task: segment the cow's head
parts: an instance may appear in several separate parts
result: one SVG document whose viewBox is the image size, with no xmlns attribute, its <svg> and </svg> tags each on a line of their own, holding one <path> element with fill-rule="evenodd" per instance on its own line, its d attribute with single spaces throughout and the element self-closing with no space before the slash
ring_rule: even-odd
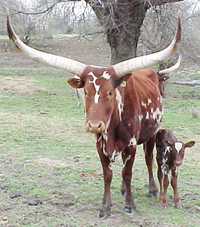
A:
<svg viewBox="0 0 200 227">
<path fill-rule="evenodd" d="M 74 88 L 83 88 L 85 95 L 85 101 L 86 123 L 86 131 L 95 133 L 99 133 L 106 132 L 112 115 L 115 107 L 120 105 L 120 98 L 118 93 L 117 86 L 119 86 L 123 80 L 127 80 L 131 74 L 121 77 L 117 77 L 116 73 L 112 67 L 104 68 L 91 67 L 87 66 L 81 77 L 77 76 L 73 78 L 68 79 L 68 83 Z M 119 111 L 118 109 L 118 114 L 120 114 Z"/>
<path fill-rule="evenodd" d="M 180 54 L 178 60 L 176 63 L 176 65 L 175 63 L 172 67 L 161 70 L 158 73 L 157 71 L 159 82 L 159 89 L 162 96 L 164 95 L 164 82 L 169 79 L 169 76 L 165 75 L 172 72 L 179 68 L 182 60 L 182 56 Z"/>
<path fill-rule="evenodd" d="M 85 94 L 86 122 L 86 130 L 90 132 L 97 133 L 105 132 L 109 124 L 111 115 L 112 115 L 115 105 L 117 101 L 118 95 L 116 87 L 135 70 L 158 64 L 170 58 L 177 50 L 177 45 L 181 39 L 181 29 L 180 18 L 178 15 L 178 23 L 176 35 L 170 45 L 166 48 L 158 52 L 152 54 L 134 58 L 120 62 L 120 63 L 104 68 L 96 66 L 88 66 L 80 62 L 67 58 L 39 51 L 24 44 L 15 33 L 10 23 L 9 17 L 9 13 L 7 10 L 7 26 L 9 37 L 15 44 L 16 48 L 34 60 L 48 64 L 52 66 L 66 70 L 78 76 L 67 81 L 73 88 L 84 88 Z"/>
<path fill-rule="evenodd" d="M 169 146 L 170 147 L 170 151 L 172 155 L 173 159 L 173 164 L 178 167 L 178 166 L 182 165 L 183 160 L 185 152 L 185 149 L 188 147 L 193 147 L 195 143 L 194 141 L 191 141 L 185 144 L 185 143 L 179 141 L 173 142 L 171 142 L 167 140 L 164 141 L 165 145 L 165 146 Z"/>
</svg>

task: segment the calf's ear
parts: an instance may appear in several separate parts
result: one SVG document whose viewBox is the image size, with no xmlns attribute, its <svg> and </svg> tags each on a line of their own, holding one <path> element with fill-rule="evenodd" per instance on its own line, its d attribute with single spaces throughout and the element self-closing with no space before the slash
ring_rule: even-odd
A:
<svg viewBox="0 0 200 227">
<path fill-rule="evenodd" d="M 171 146 L 173 144 L 168 140 L 166 139 L 163 141 L 165 146 Z"/>
<path fill-rule="evenodd" d="M 195 141 L 191 141 L 187 143 L 186 142 L 185 147 L 193 147 L 195 143 Z"/>
<path fill-rule="evenodd" d="M 85 83 L 82 79 L 78 77 L 73 77 L 75 78 L 71 78 L 67 80 L 67 81 L 71 87 L 76 88 L 83 88 L 85 84 Z"/>
</svg>

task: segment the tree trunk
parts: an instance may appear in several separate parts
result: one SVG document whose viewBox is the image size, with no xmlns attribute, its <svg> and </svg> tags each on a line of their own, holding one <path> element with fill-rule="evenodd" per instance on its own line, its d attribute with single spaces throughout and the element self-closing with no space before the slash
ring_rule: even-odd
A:
<svg viewBox="0 0 200 227">
<path fill-rule="evenodd" d="M 135 57 L 137 54 L 137 48 L 138 40 L 140 36 L 140 29 L 143 23 L 144 17 L 145 19 L 146 10 L 147 9 L 136 7 L 131 10 L 129 14 L 125 13 L 121 16 L 121 18 L 124 17 L 124 22 L 114 27 L 107 26 L 106 29 L 107 39 L 111 49 L 111 64 L 114 64 L 132 57 Z M 117 21 L 121 21 L 120 17 L 119 16 L 119 20 L 117 17 Z M 120 9 L 120 13 L 124 13 L 121 11 Z"/>
<path fill-rule="evenodd" d="M 85 0 L 93 9 L 100 23 L 104 29 L 105 33 L 107 36 L 107 40 L 110 46 L 111 50 L 111 64 L 114 64 L 132 57 L 135 57 L 137 54 L 137 47 L 138 41 L 140 34 L 140 29 L 142 25 L 147 11 L 150 7 L 178 1 L 184 1 L 182 0 L 103 0 L 99 1 L 95 0 Z"/>
</svg>

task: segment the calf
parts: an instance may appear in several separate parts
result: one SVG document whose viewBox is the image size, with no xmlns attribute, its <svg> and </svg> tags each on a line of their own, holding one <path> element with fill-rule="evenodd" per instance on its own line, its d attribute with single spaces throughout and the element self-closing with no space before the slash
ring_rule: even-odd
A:
<svg viewBox="0 0 200 227">
<path fill-rule="evenodd" d="M 180 208 L 179 199 L 179 195 L 177 187 L 177 182 L 178 174 L 177 169 L 182 163 L 184 156 L 185 148 L 187 147 L 191 147 L 196 143 L 193 141 L 191 141 L 185 144 L 181 141 L 177 141 L 176 137 L 173 134 L 171 130 L 167 129 L 160 129 L 157 133 L 156 138 L 157 159 L 158 169 L 158 173 L 157 171 L 160 188 L 160 198 L 163 208 L 166 208 L 166 194 L 169 183 L 169 181 L 168 174 L 171 169 L 172 176 L 171 180 L 171 184 L 173 188 L 174 194 L 174 203 L 176 208 Z"/>
</svg>

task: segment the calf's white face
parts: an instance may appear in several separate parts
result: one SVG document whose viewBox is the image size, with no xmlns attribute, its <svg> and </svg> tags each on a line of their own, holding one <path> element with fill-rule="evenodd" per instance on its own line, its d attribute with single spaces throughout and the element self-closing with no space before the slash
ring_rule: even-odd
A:
<svg viewBox="0 0 200 227">
<path fill-rule="evenodd" d="M 173 163 L 175 166 L 179 166 L 182 165 L 183 160 L 185 152 L 185 150 L 187 147 L 191 147 L 194 146 L 195 142 L 193 141 L 191 141 L 185 144 L 183 142 L 177 141 L 173 143 L 169 142 L 171 141 L 165 140 L 165 144 L 166 146 L 170 146 L 170 152 L 172 153 L 173 157 Z"/>
</svg>

